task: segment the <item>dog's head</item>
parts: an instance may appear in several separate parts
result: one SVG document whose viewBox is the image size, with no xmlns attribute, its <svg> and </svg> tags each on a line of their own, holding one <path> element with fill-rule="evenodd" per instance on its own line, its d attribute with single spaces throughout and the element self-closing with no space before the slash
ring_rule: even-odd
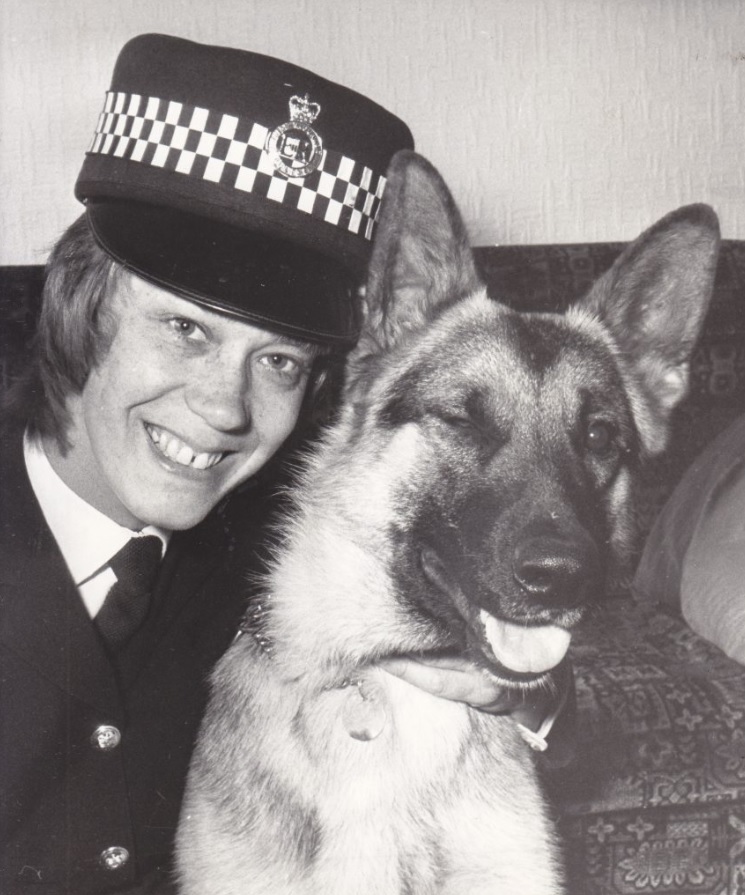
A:
<svg viewBox="0 0 745 895">
<path fill-rule="evenodd" d="M 422 648 L 455 649 L 484 661 L 507 679 L 530 679 L 558 664 L 567 649 L 570 631 L 602 591 L 606 571 L 629 551 L 632 528 L 632 486 L 641 459 L 664 448 L 670 413 L 687 392 L 689 359 L 711 295 L 719 241 L 716 216 L 707 206 L 688 206 L 666 217 L 632 243 L 584 299 L 566 315 L 516 313 L 487 296 L 475 270 L 464 227 L 449 191 L 433 167 L 413 152 L 398 154 L 391 167 L 366 293 L 367 314 L 363 335 L 349 362 L 344 404 L 367 467 L 358 495 L 381 533 L 373 548 L 384 558 L 401 603 L 417 621 Z"/>
</svg>

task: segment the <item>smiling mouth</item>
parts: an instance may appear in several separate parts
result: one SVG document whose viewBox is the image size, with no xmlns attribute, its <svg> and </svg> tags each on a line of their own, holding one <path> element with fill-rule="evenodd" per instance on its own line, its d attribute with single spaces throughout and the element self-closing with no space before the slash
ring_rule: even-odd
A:
<svg viewBox="0 0 745 895">
<path fill-rule="evenodd" d="M 146 423 L 145 427 L 152 443 L 166 458 L 179 465 L 200 470 L 205 470 L 214 467 L 226 456 L 226 452 L 196 452 L 187 444 L 179 439 L 171 433 Z"/>
</svg>

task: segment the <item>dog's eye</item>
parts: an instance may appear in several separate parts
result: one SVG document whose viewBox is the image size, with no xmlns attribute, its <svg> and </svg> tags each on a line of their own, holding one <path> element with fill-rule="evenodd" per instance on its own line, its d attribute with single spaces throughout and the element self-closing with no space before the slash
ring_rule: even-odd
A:
<svg viewBox="0 0 745 895">
<path fill-rule="evenodd" d="M 464 430 L 472 430 L 476 428 L 474 422 L 469 417 L 455 414 L 443 414 L 441 418 L 448 425 L 454 428 Z"/>
<path fill-rule="evenodd" d="M 452 412 L 438 412 L 437 417 L 447 426 L 452 430 L 466 436 L 476 436 L 481 437 L 483 434 L 478 423 L 465 413 Z"/>
<path fill-rule="evenodd" d="M 615 429 L 610 423 L 600 420 L 595 420 L 588 423 L 585 440 L 587 449 L 592 453 L 599 457 L 607 456 L 614 446 L 615 440 Z"/>
</svg>

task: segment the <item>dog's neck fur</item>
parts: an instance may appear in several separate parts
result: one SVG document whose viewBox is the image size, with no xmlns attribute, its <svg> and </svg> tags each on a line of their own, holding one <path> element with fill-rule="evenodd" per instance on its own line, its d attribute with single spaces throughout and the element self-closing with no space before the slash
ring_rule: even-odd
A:
<svg viewBox="0 0 745 895">
<path fill-rule="evenodd" d="M 385 519 L 389 525 L 393 514 L 391 506 L 376 506 L 376 490 L 369 485 L 368 471 L 356 460 L 348 445 L 337 445 L 333 431 L 321 440 L 303 474 L 303 493 L 318 496 L 300 504 L 286 518 L 281 554 L 270 570 L 263 591 L 251 603 L 242 628 L 256 640 L 263 652 L 271 655 L 278 673 L 285 677 L 303 677 L 311 688 L 322 689 L 357 676 L 359 669 L 384 656 L 421 647 L 421 640 L 402 642 L 402 627 L 393 621 L 389 627 L 380 627 L 380 609 L 371 615 L 369 608 L 390 603 L 390 618 L 397 619 L 401 610 L 389 576 L 390 541 L 379 520 Z M 333 484 L 342 464 L 350 481 L 357 481 L 357 487 L 340 494 Z M 355 543 L 353 532 L 365 530 L 367 541 L 363 544 Z M 333 634 L 327 629 L 326 620 L 332 612 L 336 620 Z M 402 441 L 416 436 L 414 432 L 403 432 L 397 437 Z M 355 524 L 355 517 L 365 516 L 365 525 Z"/>
</svg>

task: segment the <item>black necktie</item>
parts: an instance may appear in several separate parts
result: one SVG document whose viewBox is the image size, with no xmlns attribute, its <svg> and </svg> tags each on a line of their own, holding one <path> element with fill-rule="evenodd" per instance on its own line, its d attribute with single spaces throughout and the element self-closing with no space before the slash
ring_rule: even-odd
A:
<svg viewBox="0 0 745 895">
<path fill-rule="evenodd" d="M 149 535 L 142 537 L 134 537 L 110 560 L 110 565 L 117 577 L 116 583 L 111 587 L 101 608 L 95 618 L 95 622 L 108 647 L 115 652 L 124 646 L 144 621 L 149 609 L 150 599 L 162 553 L 162 543 L 158 537 Z"/>
</svg>

